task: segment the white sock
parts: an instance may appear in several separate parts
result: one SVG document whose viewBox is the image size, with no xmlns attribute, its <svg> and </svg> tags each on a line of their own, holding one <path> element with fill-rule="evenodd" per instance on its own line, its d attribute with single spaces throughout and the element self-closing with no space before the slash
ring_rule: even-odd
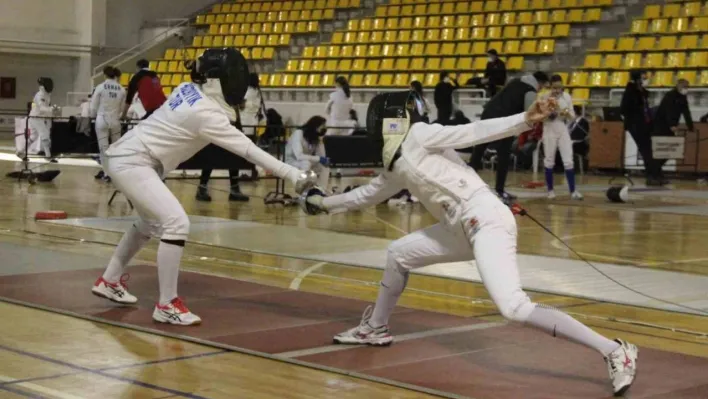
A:
<svg viewBox="0 0 708 399">
<path fill-rule="evenodd" d="M 140 233 L 136 226 L 132 225 L 129 230 L 125 233 L 118 245 L 103 275 L 103 279 L 111 283 L 117 283 L 124 272 L 127 265 L 130 261 L 150 239 L 150 236 L 146 236 Z"/>
<path fill-rule="evenodd" d="M 554 336 L 558 336 L 596 350 L 604 356 L 608 355 L 621 345 L 599 334 L 567 314 L 557 309 L 537 304 L 535 308 L 530 314 L 526 323 L 543 330 Z"/>
<path fill-rule="evenodd" d="M 389 318 L 394 309 L 399 298 L 406 286 L 408 279 L 409 272 L 402 272 L 400 268 L 393 259 L 389 259 L 388 262 L 394 262 L 386 267 L 380 286 L 376 303 L 371 317 L 368 323 L 373 327 L 380 327 L 388 324 Z"/>
<path fill-rule="evenodd" d="M 159 301 L 160 305 L 166 305 L 178 296 L 177 291 L 178 280 L 180 263 L 184 248 L 183 246 L 168 243 L 161 240 L 159 245 L 157 255 L 158 273 L 160 297 Z"/>
</svg>

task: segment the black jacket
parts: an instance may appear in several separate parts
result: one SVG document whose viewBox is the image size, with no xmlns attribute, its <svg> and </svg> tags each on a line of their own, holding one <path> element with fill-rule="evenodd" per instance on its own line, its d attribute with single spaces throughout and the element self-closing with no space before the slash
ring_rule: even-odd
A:
<svg viewBox="0 0 708 399">
<path fill-rule="evenodd" d="M 513 79 L 499 92 L 486 103 L 480 119 L 487 119 L 510 116 L 526 111 L 525 97 L 527 92 L 536 92 L 536 88 L 522 81 L 520 77 Z"/>
<path fill-rule="evenodd" d="M 507 78 L 507 73 L 505 63 L 498 58 L 495 62 L 488 62 L 485 70 L 484 77 L 489 79 L 489 83 L 495 86 L 504 86 L 506 82 Z"/>
<path fill-rule="evenodd" d="M 459 87 L 456 81 L 453 80 L 454 84 L 442 81 L 437 84 L 434 91 L 434 101 L 436 108 L 441 109 L 445 109 L 452 110 L 452 95 L 455 90 Z"/>
<path fill-rule="evenodd" d="M 641 87 L 634 82 L 629 82 L 626 87 L 621 100 L 620 111 L 624 119 L 625 130 L 631 130 L 631 127 L 637 124 L 647 124 L 651 123 L 651 117 L 649 107 L 648 92 L 645 88 Z"/>
<path fill-rule="evenodd" d="M 689 130 L 693 130 L 693 122 L 689 108 L 687 97 L 674 88 L 665 94 L 654 116 L 653 127 L 655 133 L 662 134 L 671 134 L 671 128 L 677 126 L 679 123 L 681 115 L 683 115 L 687 126 Z"/>
</svg>

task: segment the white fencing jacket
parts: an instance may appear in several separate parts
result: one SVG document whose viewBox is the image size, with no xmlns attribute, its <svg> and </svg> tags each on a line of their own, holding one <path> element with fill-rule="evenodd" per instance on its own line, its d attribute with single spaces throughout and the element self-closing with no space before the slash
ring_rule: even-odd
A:
<svg viewBox="0 0 708 399">
<path fill-rule="evenodd" d="M 567 110 L 569 114 L 568 118 L 559 116 L 553 120 L 548 119 L 543 122 L 544 126 L 544 133 L 555 134 L 569 134 L 569 130 L 568 127 L 569 123 L 575 119 L 575 115 L 574 111 L 572 98 L 569 93 L 563 92 L 560 96 L 556 98 L 558 104 L 557 108 L 559 113 L 564 110 Z M 540 99 L 545 100 L 552 96 L 550 92 L 542 95 Z"/>
<path fill-rule="evenodd" d="M 47 92 L 42 86 L 39 90 L 35 95 L 33 99 L 32 107 L 29 116 L 49 117 L 53 117 L 53 111 L 51 105 L 51 94 Z"/>
<path fill-rule="evenodd" d="M 308 161 L 312 163 L 316 163 L 320 161 L 320 157 L 325 157 L 325 151 L 322 138 L 317 146 L 312 146 L 305 140 L 303 131 L 300 129 L 296 129 L 288 140 L 285 149 L 285 162 L 291 164 L 300 161 Z"/>
<path fill-rule="evenodd" d="M 387 171 L 373 179 L 370 183 L 346 193 L 325 198 L 322 203 L 327 210 L 361 208 L 378 204 L 403 189 L 408 189 L 437 220 L 454 231 L 458 231 L 462 214 L 460 207 L 477 192 L 488 187 L 475 171 L 464 163 L 455 150 L 490 142 L 517 135 L 532 128 L 525 120 L 525 112 L 516 115 L 502 118 L 476 121 L 466 125 L 446 126 L 435 124 L 416 123 L 411 128 L 401 147 L 401 156 L 394 164 L 393 170 Z"/>
<path fill-rule="evenodd" d="M 114 79 L 107 79 L 96 87 L 91 98 L 91 115 L 95 117 L 99 115 L 103 116 L 111 120 L 118 120 L 120 118 L 125 100 L 126 93 L 123 87 Z"/>
<path fill-rule="evenodd" d="M 214 95 L 206 95 L 201 87 L 193 83 L 183 83 L 174 90 L 165 103 L 147 119 L 141 122 L 107 150 L 106 154 L 110 157 L 132 156 L 135 152 L 131 141 L 136 137 L 148 151 L 150 156 L 161 163 L 165 174 L 173 170 L 181 163 L 187 160 L 211 142 L 271 172 L 275 175 L 295 183 L 301 174 L 299 170 L 276 159 L 258 147 L 245 135 L 230 123 L 228 113 L 222 106 L 223 99 L 214 99 Z"/>
</svg>

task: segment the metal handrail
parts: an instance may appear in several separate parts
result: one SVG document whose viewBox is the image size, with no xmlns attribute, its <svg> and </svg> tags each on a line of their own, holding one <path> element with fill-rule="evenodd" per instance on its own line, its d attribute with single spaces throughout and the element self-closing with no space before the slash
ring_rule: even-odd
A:
<svg viewBox="0 0 708 399">
<path fill-rule="evenodd" d="M 610 104 L 614 103 L 613 100 L 613 95 L 620 94 L 624 93 L 625 89 L 623 88 L 616 88 L 610 90 L 609 95 L 609 100 Z M 664 93 L 674 89 L 672 88 L 649 88 L 648 91 L 655 93 Z M 690 93 L 708 93 L 708 88 L 689 88 L 688 91 Z"/>
</svg>

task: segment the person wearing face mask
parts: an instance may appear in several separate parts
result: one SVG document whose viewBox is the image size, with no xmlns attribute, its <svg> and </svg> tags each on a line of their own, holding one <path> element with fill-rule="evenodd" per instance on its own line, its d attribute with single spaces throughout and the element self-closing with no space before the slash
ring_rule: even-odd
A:
<svg viewBox="0 0 708 399">
<path fill-rule="evenodd" d="M 675 88 L 667 92 L 662 99 L 655 113 L 653 124 L 653 136 L 674 136 L 678 129 L 679 122 L 682 115 L 689 131 L 694 131 L 694 126 L 687 98 L 689 83 L 686 79 L 679 79 Z M 662 184 L 669 183 L 663 176 L 662 168 L 667 160 L 663 159 L 661 160 L 656 160 L 657 166 L 658 176 Z"/>
<path fill-rule="evenodd" d="M 555 165 L 556 151 L 560 152 L 570 193 L 573 200 L 582 200 L 583 196 L 575 187 L 575 177 L 572 144 L 568 124 L 575 119 L 572 97 L 564 89 L 562 77 L 554 74 L 551 78 L 551 91 L 542 96 L 542 100 L 554 98 L 557 104 L 557 111 L 553 112 L 543 123 L 543 134 L 542 139 L 544 155 L 545 178 L 548 191 L 548 199 L 555 199 L 553 169 Z"/>
<path fill-rule="evenodd" d="M 500 88 L 505 85 L 507 77 L 506 67 L 504 62 L 500 59 L 496 50 L 491 48 L 487 53 L 488 57 L 488 61 L 482 81 L 482 83 L 486 85 L 487 96 L 490 97 L 494 96 Z"/>
<path fill-rule="evenodd" d="M 299 169 L 307 171 L 311 170 L 318 174 L 318 185 L 323 189 L 327 189 L 330 172 L 329 167 L 329 159 L 326 155 L 322 138 L 326 132 L 326 119 L 320 116 L 313 116 L 302 126 L 294 131 L 288 140 L 285 149 L 285 161 L 286 163 Z"/>
<path fill-rule="evenodd" d="M 350 112 L 353 108 L 353 102 L 351 98 L 351 89 L 347 80 L 344 76 L 338 76 L 335 81 L 335 91 L 331 94 L 328 102 L 326 106 L 326 113 L 328 117 L 327 124 L 328 129 L 326 135 L 348 135 L 348 132 L 355 126 L 350 119 Z"/>
<path fill-rule="evenodd" d="M 528 74 L 521 77 L 513 79 L 498 93 L 485 104 L 481 117 L 482 120 L 504 117 L 527 111 L 536 100 L 538 91 L 548 85 L 549 79 L 546 73 L 539 71 L 532 74 Z M 511 149 L 514 138 L 509 137 L 490 143 L 486 143 L 475 146 L 469 165 L 476 170 L 482 170 L 482 160 L 487 147 L 492 144 L 497 150 L 497 164 L 495 189 L 498 195 L 506 202 L 517 198 L 505 191 L 505 184 L 508 171 Z"/>
<path fill-rule="evenodd" d="M 647 177 L 646 185 L 661 185 L 661 181 L 659 177 L 659 172 L 652 156 L 651 135 L 652 130 L 651 125 L 652 121 L 647 87 L 649 83 L 647 71 L 634 70 L 630 72 L 630 80 L 627 84 L 621 100 L 620 111 L 622 115 L 624 124 L 624 129 L 629 132 L 636 144 L 639 153 L 643 159 Z"/>
<path fill-rule="evenodd" d="M 453 113 L 453 99 L 452 97 L 454 92 L 459 86 L 456 80 L 450 77 L 447 71 L 440 72 L 440 81 L 436 86 L 434 92 L 434 101 L 437 111 L 437 123 L 443 125 L 447 125 L 451 118 Z"/>
</svg>

